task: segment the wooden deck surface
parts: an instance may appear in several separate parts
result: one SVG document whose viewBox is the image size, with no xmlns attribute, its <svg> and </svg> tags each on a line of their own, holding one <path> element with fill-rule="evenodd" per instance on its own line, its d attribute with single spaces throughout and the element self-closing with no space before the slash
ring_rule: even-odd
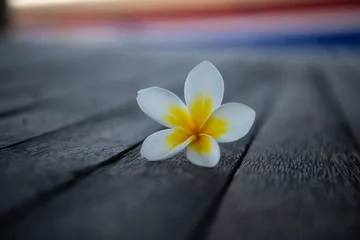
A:
<svg viewBox="0 0 360 240">
<path fill-rule="evenodd" d="M 110 239 L 133 240 L 147 239 L 168 240 L 296 239 L 360 239 L 360 53 L 352 50 L 331 49 L 299 51 L 289 55 L 276 50 L 266 51 L 169 51 L 165 52 L 133 50 L 117 47 L 79 47 L 67 45 L 38 44 L 2 39 L 0 46 L 0 239 Z M 144 138 L 162 128 L 143 114 L 137 105 L 135 95 L 137 90 L 152 86 L 164 87 L 183 97 L 183 84 L 188 72 L 202 60 L 210 60 L 217 66 L 225 81 L 225 102 L 234 101 L 250 105 L 257 113 L 257 119 L 251 131 L 244 139 L 222 145 L 221 163 L 211 170 L 190 164 L 183 154 L 161 162 L 148 162 L 140 158 L 139 149 Z"/>
</svg>

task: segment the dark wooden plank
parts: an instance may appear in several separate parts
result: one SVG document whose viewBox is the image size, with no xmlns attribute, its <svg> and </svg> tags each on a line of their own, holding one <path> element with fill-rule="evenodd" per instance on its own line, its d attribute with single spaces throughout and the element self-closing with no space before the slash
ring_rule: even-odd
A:
<svg viewBox="0 0 360 240">
<path fill-rule="evenodd" d="M 15 146 L 0 150 L 0 191 L 8 197 L 0 199 L 0 212 L 4 212 L 15 206 L 19 205 L 28 199 L 36 197 L 39 191 L 44 191 L 72 179 L 74 172 L 87 167 L 92 166 L 112 157 L 146 137 L 149 133 L 153 132 L 160 127 L 142 114 L 135 101 L 135 92 L 141 88 L 151 86 L 153 82 L 148 78 L 149 82 L 138 85 L 133 81 L 134 89 L 128 92 L 134 97 L 122 107 L 117 108 L 108 114 L 97 117 L 84 123 L 80 123 Z M 183 68 L 187 68 L 191 61 L 179 68 L 183 74 L 176 71 L 171 72 L 178 81 L 168 82 L 170 72 L 162 76 L 155 74 L 155 78 L 162 81 L 161 86 L 167 86 L 171 83 L 170 89 L 180 95 L 183 95 L 183 83 L 188 70 L 183 72 Z M 237 74 L 244 76 L 246 65 L 233 70 L 228 74 L 226 61 L 218 65 L 220 70 L 224 69 L 224 77 L 228 78 Z M 250 71 L 258 71 L 253 67 Z M 236 81 L 231 85 L 237 85 Z"/>
<path fill-rule="evenodd" d="M 0 71 L 6 70 L 10 68 L 17 67 L 23 67 L 34 64 L 42 64 L 47 63 L 53 61 L 66 61 L 75 57 L 84 56 L 90 53 L 94 53 L 105 50 L 97 48 L 83 48 L 61 44 L 50 44 L 31 42 L 25 39 L 18 35 L 9 33 L 4 36 L 0 38 L 0 56 L 2 56 L 0 59 Z M 2 80 L 0 78 L 0 83 Z"/>
<path fill-rule="evenodd" d="M 0 188 L 4 197 L 0 201 L 0 212 L 3 213 L 15 206 L 19 205 L 28 199 L 36 197 L 38 192 L 47 190 L 62 183 L 70 180 L 76 176 L 75 172 L 84 168 L 93 166 L 116 155 L 142 140 L 146 134 L 150 134 L 161 126 L 143 117 L 140 111 L 137 111 L 135 102 L 132 103 L 123 107 L 102 115 L 92 118 L 85 122 L 80 123 L 33 140 L 7 149 L 0 150 L 1 179 Z M 135 127 L 138 131 L 133 131 Z"/>
<path fill-rule="evenodd" d="M 0 86 L 0 116 L 7 114 L 17 109 L 31 106 L 47 98 L 55 98 L 75 90 L 77 95 L 83 91 L 90 85 L 102 85 L 110 82 L 119 81 L 125 81 L 139 73 L 136 68 L 142 65 L 141 72 L 150 71 L 156 71 L 160 66 L 165 67 L 161 59 L 157 60 L 152 59 L 153 63 L 149 65 L 150 59 L 146 56 L 130 56 L 120 53 L 110 53 L 105 51 L 98 53 L 90 53 L 84 56 L 74 56 L 66 61 L 56 61 L 50 58 L 48 63 L 40 64 L 34 64 L 24 67 L 16 67 L 0 71 L 0 78 L 3 82 Z"/>
<path fill-rule="evenodd" d="M 335 94 L 337 98 L 338 102 L 334 104 L 339 104 L 342 112 L 345 114 L 352 131 L 357 139 L 359 146 L 360 144 L 360 109 L 359 105 L 360 101 L 360 80 L 360 58 L 357 58 L 357 63 L 351 58 L 349 58 L 350 64 L 343 66 L 335 66 L 323 72 L 329 79 L 331 84 L 331 89 Z"/>
<path fill-rule="evenodd" d="M 119 75 L 128 70 L 130 66 L 140 68 L 149 67 L 149 63 L 160 62 L 163 58 L 144 53 L 130 52 L 122 48 L 115 48 L 98 49 L 100 48 L 88 49 L 70 47 L 62 47 L 61 52 L 66 57 L 62 58 L 58 53 L 59 49 L 49 49 L 50 53 L 44 56 L 44 62 L 31 62 L 26 65 L 22 65 L 19 63 L 13 63 L 13 66 L 2 69 L 0 69 L 0 93 L 4 93 L 9 90 L 15 90 L 23 88 L 36 88 L 45 87 L 54 92 L 58 87 L 68 87 L 75 85 L 97 82 L 100 82 L 102 77 L 106 75 L 106 71 L 113 71 L 116 69 Z M 20 58 L 27 57 L 31 59 L 36 55 L 41 54 L 41 51 L 37 54 L 34 52 L 26 53 L 24 49 L 25 53 L 21 52 L 18 54 L 28 55 L 30 56 L 20 56 Z"/>
<path fill-rule="evenodd" d="M 14 62 L 13 65 L 0 70 L 0 89 L 2 94 L 9 90 L 15 90 L 18 88 L 38 87 L 56 84 L 62 86 L 61 84 L 72 82 L 71 76 L 78 71 L 86 69 L 86 63 L 89 71 L 96 65 L 92 64 L 94 57 L 99 57 L 106 61 L 105 57 L 108 53 L 98 52 L 94 50 L 84 51 L 72 51 L 70 47 L 67 49 L 63 49 L 62 52 L 67 52 L 66 57 L 62 58 L 57 55 L 57 50 L 54 50 L 53 54 L 49 56 L 44 56 L 44 62 L 38 62 L 34 61 L 24 65 Z M 27 56 L 30 60 L 34 58 L 29 54 L 31 56 Z M 25 53 L 20 52 L 19 54 L 25 55 Z M 22 58 L 26 56 L 18 56 Z M 39 51 L 40 56 L 42 51 Z M 33 54 L 35 57 L 35 53 L 31 53 Z"/>
<path fill-rule="evenodd" d="M 360 173 L 359 148 L 351 133 L 347 132 L 345 124 L 333 108 L 329 99 L 314 87 L 314 81 L 323 89 L 327 86 L 321 86 L 324 82 L 318 75 L 300 65 L 289 69 L 287 88 L 280 97 L 279 102 L 270 118 L 266 122 L 251 146 L 225 196 L 206 239 L 267 239 L 360 239 Z"/>
<path fill-rule="evenodd" d="M 236 143 L 224 144 L 221 163 L 217 168 L 211 169 L 201 168 L 191 164 L 182 155 L 166 161 L 150 163 L 140 158 L 139 153 L 139 146 L 116 161 L 113 165 L 104 167 L 68 190 L 40 206 L 20 221 L 6 229 L 6 237 L 20 239 L 24 238 L 51 239 L 130 239 L 184 239 L 193 232 L 195 226 L 201 218 L 211 207 L 214 200 L 224 187 L 234 171 L 238 166 L 241 157 L 252 134 Z M 232 100 L 242 102 L 254 108 L 259 113 L 255 125 L 259 126 L 265 110 L 269 107 L 269 103 L 278 90 L 279 68 L 272 65 L 258 65 L 254 64 L 252 69 L 244 72 L 237 70 L 238 65 L 232 65 L 233 71 L 229 73 L 222 71 L 226 82 L 226 101 Z"/>
<path fill-rule="evenodd" d="M 69 94 L 54 99 L 50 99 L 26 111 L 4 118 L 0 120 L 0 146 L 5 147 L 25 140 L 73 123 L 83 120 L 88 117 L 120 106 L 125 104 L 130 100 L 134 100 L 136 91 L 141 88 L 161 84 L 164 86 L 168 86 L 180 80 L 188 73 L 189 69 L 198 62 L 196 59 L 188 59 L 184 60 L 175 60 L 175 65 L 168 69 L 165 67 L 170 66 L 164 63 L 157 68 L 151 69 L 151 73 L 143 72 L 135 67 L 133 70 L 136 75 L 132 76 L 126 76 L 125 80 L 117 81 L 110 81 L 106 83 L 98 85 L 91 85 L 86 88 L 82 88 Z M 107 78 L 120 79 L 116 72 L 109 72 Z"/>
</svg>

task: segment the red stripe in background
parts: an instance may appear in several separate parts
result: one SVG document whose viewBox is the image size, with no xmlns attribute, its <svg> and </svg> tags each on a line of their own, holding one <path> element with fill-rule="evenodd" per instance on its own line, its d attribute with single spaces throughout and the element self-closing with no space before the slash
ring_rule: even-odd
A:
<svg viewBox="0 0 360 240">
<path fill-rule="evenodd" d="M 64 11 L 60 13 L 63 18 L 68 17 L 71 19 L 80 19 L 89 20 L 93 19 L 114 20 L 120 21 L 125 20 L 177 20 L 187 18 L 194 19 L 198 18 L 237 15 L 235 16 L 244 15 L 249 15 L 269 13 L 274 13 L 306 11 L 315 11 L 323 9 L 360 8 L 360 0 L 332 0 L 322 1 L 314 0 L 314 3 L 309 2 L 303 3 L 299 2 L 293 3 L 289 2 L 287 3 L 270 3 L 268 4 L 264 3 L 254 4 L 254 6 L 246 6 L 239 4 L 226 4 L 222 7 L 199 9 L 199 7 L 179 9 L 154 10 L 156 9 L 136 11 L 138 10 L 125 12 L 113 10 L 112 12 L 93 9 L 95 10 L 88 12 L 83 12 L 81 8 L 70 11 Z M 55 13 L 45 11 L 40 9 L 39 11 L 34 11 L 34 15 L 42 15 L 50 17 Z"/>
<path fill-rule="evenodd" d="M 248 22 L 250 27 L 265 27 L 273 25 L 276 29 L 276 24 L 284 25 L 285 24 L 289 25 L 293 24 L 297 25 L 296 21 L 300 18 L 304 18 L 305 22 L 309 22 L 309 17 L 315 17 L 324 13 L 353 11 L 360 11 L 360 0 L 330 0 L 326 1 L 309 3 L 287 3 L 269 4 L 263 3 L 250 7 L 245 7 L 235 3 L 232 7 L 228 4 L 222 8 L 216 9 L 207 9 L 203 10 L 196 8 L 193 9 L 157 11 L 153 10 L 138 12 L 140 11 L 118 12 L 104 12 L 95 10 L 90 12 L 84 12 L 79 9 L 76 11 L 62 11 L 56 14 L 49 12 L 43 11 L 31 13 L 21 20 L 21 15 L 19 23 L 15 21 L 13 26 L 19 29 L 28 27 L 32 25 L 36 27 L 37 23 L 46 24 L 50 27 L 61 28 L 76 28 L 86 26 L 96 25 L 100 23 L 109 24 L 131 23 L 130 27 L 139 29 L 170 28 L 175 30 L 177 28 L 195 28 L 196 22 L 204 20 L 212 19 L 216 21 L 228 18 L 239 18 L 238 22 L 229 26 L 229 23 L 211 25 L 204 23 L 201 27 L 213 29 L 217 26 L 222 27 L 228 27 L 230 29 L 234 27 L 243 28 L 243 21 Z M 339 21 L 349 22 L 353 23 L 358 18 L 351 13 L 348 18 L 342 14 Z M 293 15 L 288 23 L 284 22 L 284 16 L 290 16 Z M 335 24 L 338 19 L 334 16 L 331 22 Z M 179 23 L 183 21 L 185 25 Z M 176 24 L 171 26 L 172 22 Z"/>
<path fill-rule="evenodd" d="M 133 21 L 139 21 L 144 20 L 148 21 L 155 20 L 165 20 L 167 21 L 185 19 L 195 19 L 207 17 L 214 17 L 248 15 L 271 13 L 298 12 L 315 11 L 326 9 L 350 9 L 356 8 L 360 9 L 360 0 L 333 0 L 318 2 L 313 1 L 313 3 L 283 3 L 273 4 L 275 3 L 267 4 L 263 3 L 252 6 L 241 6 L 238 4 L 230 5 L 232 6 L 227 5 L 222 8 L 212 9 L 206 9 L 204 10 L 196 8 L 192 9 L 176 10 L 156 10 L 133 12 L 124 13 L 108 12 L 95 12 L 86 16 L 86 18 L 95 19 L 100 19 L 118 21 L 128 20 Z"/>
<path fill-rule="evenodd" d="M 320 11 L 294 12 L 293 13 L 285 12 L 281 14 L 266 13 L 259 15 L 231 16 L 215 17 L 217 18 L 209 17 L 198 19 L 186 19 L 170 21 L 162 21 L 164 20 L 144 22 L 142 24 L 142 28 L 147 29 L 179 30 L 189 30 L 193 29 L 210 30 L 218 29 L 225 30 L 244 30 L 256 28 L 277 28 L 287 26 L 300 27 L 302 26 L 311 27 L 319 25 L 331 27 L 352 25 L 353 26 L 360 26 L 360 8 L 349 8 L 347 9 L 324 9 Z"/>
<path fill-rule="evenodd" d="M 90 22 L 87 24 L 83 22 L 78 24 L 66 24 L 65 28 L 77 28 L 83 26 L 112 28 L 119 31 L 138 31 L 150 33 L 167 32 L 176 32 L 180 33 L 217 31 L 220 32 L 229 32 L 234 31 L 239 32 L 269 32 L 285 30 L 289 30 L 293 31 L 300 30 L 313 30 L 324 31 L 334 29 L 349 29 L 360 28 L 360 8 L 348 8 L 324 8 L 320 10 L 285 12 L 279 14 L 271 12 L 253 15 L 227 15 L 215 17 L 210 16 L 194 19 L 173 19 L 169 21 L 162 19 L 154 19 L 150 21 L 134 21 L 123 25 L 121 21 Z"/>
</svg>

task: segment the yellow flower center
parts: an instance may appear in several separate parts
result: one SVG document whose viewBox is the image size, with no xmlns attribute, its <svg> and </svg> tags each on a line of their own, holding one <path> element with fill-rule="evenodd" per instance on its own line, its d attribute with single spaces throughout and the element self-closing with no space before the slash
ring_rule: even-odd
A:
<svg viewBox="0 0 360 240">
<path fill-rule="evenodd" d="M 228 126 L 229 120 L 225 118 L 210 116 L 213 110 L 213 103 L 211 97 L 202 93 L 198 93 L 188 108 L 173 104 L 168 106 L 168 113 L 163 117 L 167 122 L 177 127 L 166 139 L 166 142 L 170 149 L 172 149 L 183 142 L 190 138 L 192 142 L 189 146 L 200 154 L 205 154 L 211 152 L 211 139 L 205 135 L 209 135 L 216 139 L 228 131 Z"/>
</svg>

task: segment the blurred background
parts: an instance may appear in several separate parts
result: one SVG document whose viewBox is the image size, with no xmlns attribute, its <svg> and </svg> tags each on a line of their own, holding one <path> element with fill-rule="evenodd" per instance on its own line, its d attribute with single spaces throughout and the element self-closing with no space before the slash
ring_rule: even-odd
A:
<svg viewBox="0 0 360 240">
<path fill-rule="evenodd" d="M 355 46 L 359 44 L 360 34 L 360 0 L 354 0 L 186 0 L 7 0 L 7 8 L 4 0 L 0 0 L 2 5 L 2 25 L 7 25 L 13 32 L 41 37 L 64 42 L 78 40 L 96 43 L 118 42 L 123 44 L 132 45 L 171 47 L 176 46 L 218 47 L 229 47 L 247 45 L 316 45 L 323 44 Z"/>
<path fill-rule="evenodd" d="M 359 230 L 359 183 L 358 148 L 342 112 L 344 112 L 360 145 L 359 81 L 360 77 L 360 0 L 0 0 L 0 117 L 0 218 L 6 225 L 5 230 L 19 236 L 10 239 L 107 239 L 124 239 L 122 234 L 152 236 L 144 239 L 189 239 L 191 229 L 206 229 L 197 224 L 203 216 L 212 216 L 210 206 L 219 202 L 218 195 L 240 165 L 224 161 L 220 168 L 204 172 L 187 164 L 180 158 L 157 165 L 146 164 L 137 154 L 135 146 L 160 127 L 141 112 L 135 100 L 136 92 L 146 87 L 161 86 L 183 97 L 184 80 L 191 69 L 203 60 L 212 61 L 224 77 L 226 89 L 224 102 L 235 101 L 255 108 L 258 122 L 252 135 L 232 151 L 225 151 L 229 161 L 240 161 L 253 141 L 257 143 L 245 167 L 250 174 L 236 174 L 244 185 L 238 188 L 239 204 L 228 211 L 230 217 L 238 216 L 241 221 L 221 220 L 243 239 L 253 235 L 271 239 L 292 236 L 286 239 L 328 239 L 341 238 L 347 229 Z M 97 171 L 114 165 L 121 167 L 108 173 Z"/>
</svg>

